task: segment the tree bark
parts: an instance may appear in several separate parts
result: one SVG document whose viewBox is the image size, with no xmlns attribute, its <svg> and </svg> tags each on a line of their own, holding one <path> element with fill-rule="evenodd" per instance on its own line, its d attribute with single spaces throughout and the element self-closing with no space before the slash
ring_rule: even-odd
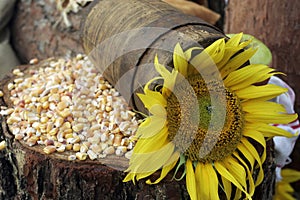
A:
<svg viewBox="0 0 300 200">
<path fill-rule="evenodd" d="M 242 32 L 250 34 L 256 37 L 265 43 L 271 50 L 273 58 L 272 63 L 272 67 L 287 74 L 287 76 L 281 76 L 294 90 L 296 94 L 296 101 L 295 108 L 297 113 L 300 114 L 300 72 L 299 67 L 300 59 L 299 55 L 300 49 L 300 33 L 299 29 L 300 27 L 299 23 L 300 19 L 299 11 L 300 7 L 300 1 L 294 1 L 284 0 L 280 1 L 264 0 L 245 0 L 241 1 L 230 1 L 226 13 L 225 32 L 230 33 Z M 300 139 L 298 139 L 291 157 L 293 161 L 287 168 L 293 168 L 300 171 Z M 292 184 L 296 190 L 299 199 L 300 193 L 299 189 L 300 185 L 300 181 Z"/>
<path fill-rule="evenodd" d="M 234 33 L 243 32 L 255 36 L 267 45 L 273 54 L 272 67 L 287 74 L 287 76 L 283 78 L 295 91 L 297 97 L 296 102 L 296 109 L 299 114 L 300 111 L 300 72 L 299 67 L 300 59 L 299 55 L 300 49 L 300 33 L 299 29 L 300 27 L 299 23 L 300 19 L 299 11 L 300 7 L 300 1 L 293 1 L 285 0 L 281 1 L 263 0 L 255 0 L 233 1 L 229 1 L 226 14 L 225 31 L 227 33 Z"/>
</svg>

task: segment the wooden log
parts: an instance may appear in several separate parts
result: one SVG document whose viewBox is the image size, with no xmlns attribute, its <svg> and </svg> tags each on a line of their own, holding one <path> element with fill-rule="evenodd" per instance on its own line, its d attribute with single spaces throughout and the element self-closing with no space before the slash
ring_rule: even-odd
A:
<svg viewBox="0 0 300 200">
<path fill-rule="evenodd" d="M 42 1 L 17 1 L 11 25 L 12 44 L 16 52 L 22 63 L 28 63 L 30 59 L 35 58 L 42 60 L 53 56 L 60 57 L 66 56 L 68 57 L 73 56 L 83 51 L 80 40 L 80 24 L 83 12 L 87 9 L 87 6 L 81 7 L 77 13 L 71 12 L 67 14 L 71 26 L 68 27 L 64 22 L 61 11 L 57 9 L 57 5 L 56 1 L 48 0 Z"/>
<path fill-rule="evenodd" d="M 57 2 L 71 2 L 59 0 L 55 1 L 51 0 L 45 0 L 43 1 L 17 1 L 14 12 L 13 18 L 10 24 L 12 32 L 11 33 L 12 44 L 22 63 L 28 63 L 29 60 L 33 58 L 45 59 L 54 56 L 60 57 L 61 56 L 73 56 L 83 51 L 80 36 L 80 23 L 82 18 L 89 9 L 89 3 L 84 6 L 80 6 L 77 13 L 70 11 L 67 16 L 71 26 L 66 25 L 62 17 L 62 12 L 57 7 Z M 212 22 L 217 18 L 217 14 L 211 11 L 202 12 L 203 8 L 198 6 L 191 8 L 190 4 L 188 1 L 180 7 L 187 11 L 192 9 L 194 13 L 189 13 L 198 16 L 205 16 L 208 20 Z"/>
<path fill-rule="evenodd" d="M 82 28 L 82 38 L 84 51 L 103 74 L 106 79 L 120 91 L 125 98 L 131 98 L 131 106 L 140 111 L 146 112 L 143 105 L 135 93 L 142 91 L 141 86 L 158 75 L 153 65 L 156 54 L 160 55 L 160 63 L 167 64 L 172 62 L 172 55 L 170 53 L 178 42 L 184 48 L 196 45 L 205 48 L 217 39 L 226 37 L 220 30 L 197 17 L 187 15 L 172 7 L 166 3 L 159 0 L 147 1 L 149 0 L 121 0 L 117 1 L 103 0 L 93 1 L 93 6 L 85 19 Z M 124 81 L 120 78 L 128 76 Z"/>
</svg>

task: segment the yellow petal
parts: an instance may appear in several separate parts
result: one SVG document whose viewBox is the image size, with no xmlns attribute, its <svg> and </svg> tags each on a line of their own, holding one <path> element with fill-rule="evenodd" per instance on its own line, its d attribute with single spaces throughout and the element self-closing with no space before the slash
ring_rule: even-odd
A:
<svg viewBox="0 0 300 200">
<path fill-rule="evenodd" d="M 218 40 L 208 47 L 204 49 L 201 53 L 195 56 L 190 62 L 193 67 L 201 74 L 216 73 L 218 69 L 217 70 L 216 63 L 219 62 L 223 58 L 225 46 L 224 38 Z"/>
<path fill-rule="evenodd" d="M 265 112 L 261 111 L 263 112 L 247 113 L 245 115 L 245 120 L 252 123 L 259 122 L 274 124 L 287 124 L 294 121 L 298 118 L 298 115 L 296 114 L 291 114 L 269 113 Z"/>
<path fill-rule="evenodd" d="M 153 91 L 149 89 L 149 86 L 154 80 L 161 79 L 161 77 L 157 77 L 151 80 L 145 85 L 144 90 L 145 95 L 146 95 L 157 100 L 154 101 L 156 101 L 160 104 L 165 107 L 167 103 L 167 102 L 163 95 L 159 92 Z"/>
<path fill-rule="evenodd" d="M 281 94 L 287 92 L 287 89 L 276 85 L 268 84 L 267 85 L 257 86 L 250 86 L 246 88 L 239 90 L 235 91 L 236 95 L 241 99 L 251 99 L 264 100 L 268 100 L 272 98 L 276 97 Z"/>
<path fill-rule="evenodd" d="M 239 161 L 244 167 L 246 169 L 248 182 L 249 182 L 249 189 L 248 191 L 250 192 L 248 192 L 250 196 L 253 196 L 255 190 L 255 186 L 254 181 L 252 176 L 252 172 L 250 171 L 249 167 L 245 161 L 239 156 L 237 152 L 234 152 L 233 154 Z"/>
<path fill-rule="evenodd" d="M 231 157 L 228 157 L 222 161 L 224 165 L 227 169 L 236 179 L 245 190 L 246 192 L 247 190 L 247 185 L 246 181 L 247 175 L 245 169 L 235 160 Z"/>
<path fill-rule="evenodd" d="M 181 47 L 179 43 L 177 43 L 174 49 L 173 57 L 173 61 L 175 70 L 179 71 L 182 75 L 186 77 L 187 75 L 187 71 L 188 63 L 182 48 Z"/>
<path fill-rule="evenodd" d="M 226 179 L 223 177 L 221 177 L 222 181 L 223 188 L 227 198 L 227 200 L 230 200 L 231 198 L 232 189 L 231 182 Z"/>
<path fill-rule="evenodd" d="M 145 178 L 153 174 L 154 173 L 156 172 L 154 171 L 150 171 L 152 172 L 142 173 L 136 173 L 136 179 L 137 181 L 141 179 Z"/>
<path fill-rule="evenodd" d="M 209 196 L 209 190 L 210 184 L 209 186 L 209 181 L 210 173 L 209 175 L 205 167 L 205 164 L 198 162 L 196 168 L 195 172 L 197 188 L 198 192 L 199 196 L 198 194 L 200 200 L 210 199 Z"/>
<path fill-rule="evenodd" d="M 198 190 L 198 200 L 214 199 L 218 200 L 219 199 L 218 190 L 218 185 L 219 183 L 217 175 L 212 165 L 213 164 L 208 163 L 204 164 L 199 162 L 198 161 L 195 172 L 196 178 L 196 182 Z"/>
<path fill-rule="evenodd" d="M 290 193 L 294 192 L 294 190 L 292 186 L 288 183 L 284 182 L 283 181 L 281 185 L 280 183 L 282 182 L 279 182 L 281 189 L 283 193 L 281 194 L 285 193 L 288 194 L 286 193 Z"/>
<path fill-rule="evenodd" d="M 224 55 L 221 61 L 217 63 L 217 66 L 219 70 L 223 69 L 224 67 L 227 63 L 233 56 L 234 55 L 239 51 L 242 49 L 239 47 L 231 47 L 227 45 L 227 42 L 225 45 L 225 50 Z"/>
<path fill-rule="evenodd" d="M 242 31 L 241 33 L 235 34 L 226 42 L 226 46 L 238 46 L 243 36 L 243 35 Z"/>
<path fill-rule="evenodd" d="M 245 129 L 243 135 L 251 138 L 258 142 L 262 146 L 264 150 L 263 149 L 263 153 L 261 157 L 262 162 L 264 162 L 266 157 L 266 142 L 264 136 L 259 131 L 253 130 Z"/>
<path fill-rule="evenodd" d="M 228 40 L 225 45 L 225 52 L 222 60 L 218 63 L 217 62 L 218 67 L 220 70 L 224 68 L 224 67 L 227 63 L 236 53 L 240 51 L 251 43 L 251 40 L 250 40 L 243 42 L 239 43 L 241 39 L 242 34 L 238 34 Z"/>
<path fill-rule="evenodd" d="M 290 183 L 295 182 L 300 180 L 300 171 L 294 170 L 295 169 L 290 169 L 286 168 L 288 169 L 283 169 L 281 172 L 282 178 L 283 176 L 283 181 Z"/>
<path fill-rule="evenodd" d="M 242 191 L 238 189 L 237 188 L 234 196 L 234 199 L 241 199 L 242 195 Z"/>
<path fill-rule="evenodd" d="M 253 172 L 255 160 L 251 153 L 248 151 L 242 143 L 240 143 L 237 147 L 240 152 L 246 159 L 250 165 L 250 171 Z M 235 156 L 238 158 L 237 153 Z"/>
<path fill-rule="evenodd" d="M 159 98 L 156 98 L 152 96 L 148 95 L 141 94 L 137 94 L 137 95 L 141 100 L 146 108 L 150 111 L 151 111 L 151 108 L 153 112 L 154 107 L 155 108 L 159 108 L 163 111 L 161 112 L 155 113 L 158 114 L 163 114 L 165 109 L 164 110 L 164 105 L 162 105 L 166 102 L 161 102 Z M 152 112 L 153 113 L 151 114 L 156 114 L 154 113 Z M 154 92 L 157 93 L 159 92 Z"/>
<path fill-rule="evenodd" d="M 161 65 L 158 60 L 158 56 L 156 54 L 154 61 L 154 65 L 157 72 L 163 77 L 169 76 L 170 72 L 164 67 L 166 66 Z"/>
<path fill-rule="evenodd" d="M 133 181 L 134 185 L 135 183 L 135 174 L 133 173 L 128 173 L 124 179 L 123 178 L 123 182 Z"/>
<path fill-rule="evenodd" d="M 230 59 L 226 65 L 220 70 L 223 79 L 224 78 L 227 76 L 227 75 L 241 67 L 244 64 L 255 54 L 256 50 L 250 49 L 248 49 L 242 52 Z"/>
<path fill-rule="evenodd" d="M 150 89 L 149 90 L 149 86 L 155 81 L 160 80 L 163 78 L 159 76 L 160 77 L 155 77 L 148 81 L 144 87 L 144 93 L 147 94 L 147 91 L 150 91 L 155 92 L 153 91 Z"/>
<path fill-rule="evenodd" d="M 174 144 L 172 143 L 168 143 L 158 150 L 147 153 L 141 153 L 134 151 L 131 157 L 128 170 L 132 173 L 147 173 L 159 170 L 161 168 L 165 165 L 166 165 L 172 155 L 174 151 Z"/>
<path fill-rule="evenodd" d="M 166 108 L 159 104 L 155 104 L 157 105 L 153 105 L 149 110 L 149 112 L 155 116 L 159 117 L 159 119 L 160 117 L 162 121 L 165 121 L 167 116 L 167 114 L 165 109 Z"/>
<path fill-rule="evenodd" d="M 186 163 L 186 183 L 188 192 L 191 199 L 192 200 L 197 200 L 197 190 L 195 176 L 194 170 L 193 168 L 192 161 L 188 159 Z"/>
<path fill-rule="evenodd" d="M 242 102 L 242 107 L 243 111 L 250 113 L 263 113 L 261 112 L 270 113 L 285 113 L 286 111 L 285 107 L 281 104 L 275 103 L 276 102 L 271 102 L 254 100 L 252 101 L 248 101 Z"/>
<path fill-rule="evenodd" d="M 176 79 L 178 72 L 177 70 L 173 69 L 172 72 L 169 72 L 164 66 L 159 63 L 157 55 L 156 56 L 154 60 L 154 63 L 156 71 L 163 77 L 164 81 L 163 90 L 162 88 L 162 93 L 164 96 L 165 97 L 169 96 L 170 92 L 172 91 L 175 84 Z"/>
<path fill-rule="evenodd" d="M 264 123 L 259 123 L 255 122 L 257 123 L 248 123 L 246 124 L 246 128 L 249 129 L 256 130 L 260 132 L 264 135 L 264 137 L 282 136 L 289 137 L 294 137 L 295 135 L 281 128 Z"/>
<path fill-rule="evenodd" d="M 169 142 L 167 138 L 168 136 L 168 131 L 167 127 L 164 127 L 161 131 L 157 133 L 158 134 L 152 137 L 151 138 L 146 135 L 140 138 L 135 145 L 133 152 L 146 153 L 156 151 L 163 147 L 164 146 Z M 143 138 L 144 137 L 146 138 Z"/>
<path fill-rule="evenodd" d="M 240 47 L 242 49 L 246 47 L 254 41 L 251 39 L 244 41 L 239 44 L 238 47 Z"/>
<path fill-rule="evenodd" d="M 153 182 L 152 183 L 150 179 L 145 182 L 148 184 L 156 184 L 160 182 L 169 172 L 170 171 L 173 169 L 177 162 L 179 158 L 180 154 L 179 152 L 174 152 L 174 153 L 170 158 L 166 165 L 162 168 L 161 174 L 159 178 Z"/>
<path fill-rule="evenodd" d="M 214 69 L 214 66 L 216 66 L 215 62 L 212 59 L 209 54 L 206 53 L 208 52 L 202 51 L 201 53 L 197 55 L 192 59 L 190 63 L 192 67 L 188 67 L 190 68 L 188 69 L 192 68 L 193 72 L 192 74 L 190 71 L 188 73 L 189 75 L 200 74 L 210 74 L 212 69 Z"/>
<path fill-rule="evenodd" d="M 144 122 L 141 123 L 136 133 L 136 137 L 139 138 L 149 138 L 154 136 L 159 133 L 163 131 L 166 132 L 166 118 L 162 117 L 152 116 L 150 116 L 146 118 Z"/>
<path fill-rule="evenodd" d="M 275 70 L 265 65 L 253 64 L 254 65 L 249 65 L 235 71 L 234 71 L 228 75 L 224 81 L 224 84 L 232 90 L 235 90 L 244 88 L 256 83 L 264 81 L 274 75 L 274 73 L 269 73 Z"/>
<path fill-rule="evenodd" d="M 206 164 L 205 166 L 207 173 L 207 174 L 209 177 L 209 187 L 210 195 L 210 199 L 217 199 L 215 200 L 219 199 L 218 190 L 218 185 L 219 183 L 217 175 L 212 165 L 210 164 Z"/>
<path fill-rule="evenodd" d="M 217 63 L 221 61 L 224 55 L 225 47 L 225 40 L 226 39 L 222 38 L 216 41 L 211 45 L 204 49 L 205 52 L 210 56 L 214 63 Z"/>
<path fill-rule="evenodd" d="M 296 200 L 292 195 L 292 194 L 294 191 L 294 190 L 289 183 L 288 183 L 281 181 L 282 182 L 277 182 L 276 185 L 276 189 L 275 193 L 274 200 Z"/>
<path fill-rule="evenodd" d="M 252 199 L 250 195 L 245 191 L 241 185 L 229 171 L 219 162 L 215 162 L 214 165 L 216 169 L 222 177 L 226 178 L 229 181 L 233 183 L 231 184 L 233 184 L 246 195 L 247 198 L 251 200 Z"/>
<path fill-rule="evenodd" d="M 242 137 L 241 141 L 244 145 L 255 159 L 257 162 L 259 166 L 259 171 L 257 179 L 255 183 L 256 186 L 260 184 L 262 181 L 264 177 L 264 174 L 262 166 L 262 162 L 260 157 L 257 151 L 253 146 L 247 139 L 243 138 Z"/>
</svg>

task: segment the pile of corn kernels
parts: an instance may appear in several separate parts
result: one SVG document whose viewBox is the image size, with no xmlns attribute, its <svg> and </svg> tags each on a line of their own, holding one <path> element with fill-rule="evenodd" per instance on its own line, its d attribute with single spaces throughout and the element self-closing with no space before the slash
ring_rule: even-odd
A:
<svg viewBox="0 0 300 200">
<path fill-rule="evenodd" d="M 123 97 L 98 73 L 86 56 L 80 54 L 73 58 L 68 60 L 64 59 L 51 60 L 47 66 L 37 69 L 32 68 L 29 72 L 30 76 L 26 77 L 19 69 L 14 69 L 13 74 L 17 77 L 7 86 L 10 93 L 10 99 L 13 103 L 13 108 L 8 108 L 2 107 L 0 114 L 7 115 L 7 123 L 11 132 L 14 136 L 16 140 L 23 140 L 28 146 L 42 145 L 44 153 L 49 154 L 56 152 L 71 152 L 67 159 L 70 160 L 85 160 L 88 158 L 92 160 L 100 159 L 110 155 L 124 156 L 129 159 L 135 143 L 133 137 L 138 127 L 139 122 L 136 118 L 135 113 L 131 111 Z M 32 60 L 30 64 L 36 64 L 38 60 Z"/>
</svg>

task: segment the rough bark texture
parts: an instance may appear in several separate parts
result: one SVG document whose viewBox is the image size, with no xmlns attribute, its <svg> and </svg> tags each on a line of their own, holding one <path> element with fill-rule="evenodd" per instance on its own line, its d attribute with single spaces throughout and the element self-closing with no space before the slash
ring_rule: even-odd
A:
<svg viewBox="0 0 300 200">
<path fill-rule="evenodd" d="M 296 103 L 295 107 L 298 114 L 300 113 L 300 72 L 299 68 L 300 58 L 299 54 L 300 50 L 300 27 L 299 23 L 300 19 L 299 11 L 300 7 L 300 1 L 293 1 L 285 0 L 281 1 L 263 0 L 250 0 L 236 1 L 230 0 L 226 13 L 225 32 L 229 33 L 244 32 L 253 35 L 265 43 L 270 49 L 273 56 L 272 67 L 287 74 L 287 76 L 281 76 L 294 90 L 296 94 Z M 291 156 L 293 161 L 291 165 L 287 166 L 300 170 L 300 142 L 298 138 L 293 154 Z M 300 181 L 292 185 L 294 185 L 299 197 Z"/>
<path fill-rule="evenodd" d="M 284 78 L 295 91 L 297 96 L 296 108 L 298 113 L 300 112 L 300 72 L 299 67 L 300 59 L 299 55 L 300 49 L 300 41 L 299 39 L 300 35 L 299 26 L 300 17 L 299 13 L 300 5 L 300 1 L 295 1 L 285 0 L 281 1 L 263 0 L 255 0 L 233 1 L 229 1 L 229 3 L 226 14 L 225 33 L 233 33 L 244 32 L 253 35 L 265 43 L 270 49 L 273 55 L 272 66 L 288 75 Z"/>
<path fill-rule="evenodd" d="M 12 34 L 12 43 L 19 57 L 23 63 L 28 63 L 29 60 L 33 58 L 44 59 L 55 56 L 70 56 L 83 52 L 79 33 L 82 14 L 87 7 L 82 8 L 78 13 L 69 12 L 68 18 L 73 26 L 68 27 L 64 24 L 61 13 L 56 7 L 56 1 L 52 0 L 36 0 L 32 1 L 28 0 L 21 0 L 16 3 L 15 13 L 11 24 Z"/>
</svg>

